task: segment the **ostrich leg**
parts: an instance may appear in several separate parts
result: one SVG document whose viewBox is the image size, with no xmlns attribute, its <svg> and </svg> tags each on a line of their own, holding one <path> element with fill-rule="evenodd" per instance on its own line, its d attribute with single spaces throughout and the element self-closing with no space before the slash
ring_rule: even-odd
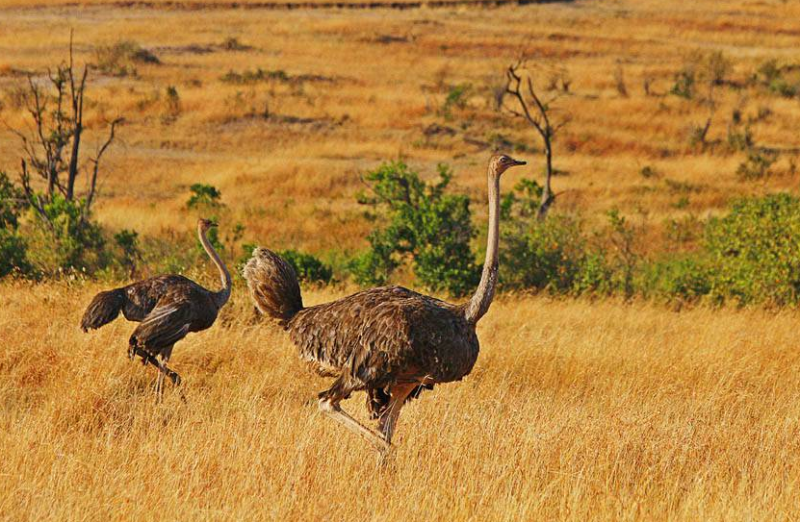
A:
<svg viewBox="0 0 800 522">
<path fill-rule="evenodd" d="M 165 377 L 169 377 L 174 386 L 178 387 L 178 388 L 182 401 L 186 402 L 185 396 L 180 388 L 181 380 L 180 376 L 174 371 L 167 367 L 167 364 L 171 356 L 172 351 L 174 344 L 162 350 L 158 357 L 153 358 L 152 361 L 157 367 L 159 371 L 156 387 L 157 398 L 157 402 L 161 402 L 163 398 L 163 385 Z"/>
<path fill-rule="evenodd" d="M 401 409 L 408 397 L 418 385 L 418 383 L 406 383 L 402 384 L 396 384 L 391 387 L 390 392 L 390 401 L 386 410 L 381 417 L 379 423 L 379 428 L 388 444 L 391 444 L 392 438 Z"/>
<path fill-rule="evenodd" d="M 364 426 L 344 411 L 339 404 L 341 398 L 326 397 L 319 400 L 319 407 L 320 411 L 329 417 L 345 426 L 345 427 L 362 436 L 378 450 L 382 452 L 388 449 L 389 445 L 382 435 Z"/>
</svg>

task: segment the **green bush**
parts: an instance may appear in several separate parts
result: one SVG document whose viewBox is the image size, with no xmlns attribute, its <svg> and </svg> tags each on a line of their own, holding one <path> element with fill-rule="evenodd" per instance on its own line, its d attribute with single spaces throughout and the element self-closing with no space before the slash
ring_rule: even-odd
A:
<svg viewBox="0 0 800 522">
<path fill-rule="evenodd" d="M 137 263 L 142 257 L 139 247 L 138 233 L 132 230 L 124 229 L 113 236 L 114 242 L 121 252 L 118 260 L 123 269 L 127 271 L 128 275 L 132 277 L 134 275 Z"/>
<path fill-rule="evenodd" d="M 30 267 L 27 261 L 26 244 L 18 232 L 20 215 L 25 206 L 24 194 L 13 185 L 5 173 L 0 172 L 0 278 L 15 271 L 23 273 L 30 271 Z"/>
<path fill-rule="evenodd" d="M 332 281 L 333 273 L 332 268 L 313 255 L 295 250 L 290 249 L 278 252 L 294 269 L 300 282 L 310 284 L 328 284 Z"/>
<path fill-rule="evenodd" d="M 464 83 L 453 86 L 446 97 L 441 109 L 441 113 L 447 121 L 452 118 L 453 109 L 462 109 L 466 108 L 467 102 L 469 97 L 472 92 L 473 88 L 470 83 Z"/>
<path fill-rule="evenodd" d="M 185 206 L 190 209 L 205 207 L 206 208 L 216 208 L 222 206 L 221 200 L 221 192 L 213 185 L 197 183 L 190 186 L 191 195 Z"/>
<path fill-rule="evenodd" d="M 104 249 L 105 243 L 100 226 L 85 218 L 85 204 L 83 200 L 71 201 L 56 193 L 49 202 L 43 203 L 44 217 L 31 209 L 29 213 L 32 226 L 29 239 L 29 258 L 36 267 L 47 273 L 69 270 L 92 271 L 105 266 L 109 259 Z"/>
<path fill-rule="evenodd" d="M 25 241 L 14 231 L 8 229 L 0 228 L 0 278 L 13 272 L 22 273 L 26 273 L 30 271 L 30 266 L 27 260 L 27 247 Z"/>
<path fill-rule="evenodd" d="M 732 300 L 741 304 L 766 303 L 781 305 L 797 304 L 800 287 L 800 199 L 783 193 L 759 198 L 743 199 L 735 203 L 727 216 L 711 220 L 706 230 L 705 247 L 711 262 L 711 284 L 710 293 L 716 301 Z"/>
<path fill-rule="evenodd" d="M 547 221 L 541 222 L 533 220 L 524 227 L 517 226 L 519 222 L 512 222 L 505 229 L 502 239 L 500 281 L 505 288 L 545 290 L 552 293 L 569 293 L 579 287 L 585 259 L 586 241 L 577 222 L 566 216 L 553 215 Z"/>
<path fill-rule="evenodd" d="M 670 301 L 680 301 L 693 302 L 698 300 L 709 293 L 711 289 L 711 271 L 708 263 L 696 254 L 686 254 L 688 255 L 664 257 L 644 266 L 642 279 L 637 286 L 643 295 Z"/>
<path fill-rule="evenodd" d="M 359 203 L 370 206 L 369 218 L 380 222 L 368 237 L 370 248 L 352 261 L 349 268 L 358 282 L 363 285 L 385 284 L 394 272 L 406 259 L 410 260 L 414 273 L 423 285 L 434 291 L 444 290 L 458 297 L 474 289 L 479 275 L 470 248 L 470 241 L 474 237 L 468 196 L 448 194 L 446 190 L 453 176 L 446 166 L 438 165 L 438 182 L 427 184 L 401 160 L 384 164 L 364 176 L 372 195 L 358 194 Z"/>
<path fill-rule="evenodd" d="M 292 249 L 277 251 L 277 254 L 287 261 L 294 269 L 300 283 L 327 285 L 333 281 L 333 270 L 331 266 L 325 263 L 315 256 L 307 253 Z M 237 273 L 241 273 L 241 270 L 250 258 L 257 245 L 253 243 L 246 243 L 242 245 L 243 256 L 237 262 Z"/>
</svg>

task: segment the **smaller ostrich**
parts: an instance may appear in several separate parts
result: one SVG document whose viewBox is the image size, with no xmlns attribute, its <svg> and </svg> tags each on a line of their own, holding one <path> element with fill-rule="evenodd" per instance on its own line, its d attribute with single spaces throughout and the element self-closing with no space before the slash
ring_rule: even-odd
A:
<svg viewBox="0 0 800 522">
<path fill-rule="evenodd" d="M 206 219 L 200 219 L 197 226 L 200 241 L 212 261 L 218 268 L 223 288 L 217 292 L 206 289 L 185 277 L 178 275 L 167 275 L 154 277 L 125 286 L 97 294 L 87 308 L 81 321 L 82 330 L 96 329 L 115 320 L 121 311 L 127 320 L 141 323 L 134 331 L 129 340 L 128 356 L 132 361 L 136 355 L 142 358 L 142 363 L 154 365 L 159 371 L 156 384 L 157 401 L 162 399 L 164 378 L 168 376 L 176 387 L 181 383 L 181 377 L 167 366 L 175 343 L 184 338 L 188 333 L 201 331 L 210 328 L 216 320 L 219 311 L 229 299 L 232 285 L 231 276 L 221 259 L 208 240 L 206 234 L 209 229 L 218 225 Z"/>
<path fill-rule="evenodd" d="M 252 298 L 260 312 L 278 321 L 289 334 L 301 357 L 320 375 L 337 378 L 329 389 L 318 394 L 318 406 L 323 413 L 365 438 L 382 453 L 389 449 L 401 409 L 406 401 L 418 397 L 422 389 L 430 389 L 435 385 L 461 380 L 471 372 L 479 353 L 476 325 L 489 309 L 495 293 L 499 263 L 498 250 L 500 210 L 500 177 L 507 169 L 526 164 L 505 155 L 491 157 L 488 167 L 489 227 L 485 263 L 478 288 L 468 303 L 452 304 L 396 286 L 374 288 L 334 301 L 310 307 L 304 307 L 296 274 L 291 265 L 267 248 L 256 248 L 243 270 Z M 343 410 L 340 403 L 357 391 L 365 391 L 371 418 L 378 420 L 378 432 L 363 425 Z"/>
</svg>

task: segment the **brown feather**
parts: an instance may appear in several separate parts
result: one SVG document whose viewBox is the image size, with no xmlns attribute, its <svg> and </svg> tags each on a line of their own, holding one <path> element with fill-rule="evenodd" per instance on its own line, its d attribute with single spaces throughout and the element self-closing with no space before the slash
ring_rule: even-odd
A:
<svg viewBox="0 0 800 522">
<path fill-rule="evenodd" d="M 166 275 L 151 278 L 119 288 L 99 293 L 92 301 L 86 311 L 81 322 L 82 329 L 98 328 L 114 320 L 121 311 L 127 320 L 142 323 L 134 332 L 129 341 L 130 346 L 142 349 L 155 356 L 184 337 L 190 332 L 197 332 L 208 328 L 214 323 L 219 309 L 214 292 L 208 290 L 185 277 L 177 275 Z"/>
<path fill-rule="evenodd" d="M 328 303 L 304 309 L 295 272 L 288 263 L 266 248 L 257 248 L 243 270 L 252 297 L 260 312 L 278 320 L 288 332 L 300 355 L 318 374 L 337 378 L 332 387 L 321 395 L 347 398 L 353 391 L 364 390 L 368 391 L 368 404 L 373 415 L 380 414 L 388 403 L 388 388 L 397 383 L 419 382 L 430 388 L 432 384 L 459 380 L 470 372 L 478 356 L 479 345 L 474 326 L 466 320 L 463 306 L 458 306 L 399 287 L 384 287 L 371 289 Z M 421 385 L 410 397 L 417 397 L 421 389 Z"/>
<path fill-rule="evenodd" d="M 252 256 L 243 269 L 243 274 L 247 282 L 252 297 L 257 307 L 261 313 L 279 321 L 284 324 L 303 308 L 301 293 L 296 273 L 291 265 L 275 253 L 265 248 L 256 248 Z"/>
</svg>

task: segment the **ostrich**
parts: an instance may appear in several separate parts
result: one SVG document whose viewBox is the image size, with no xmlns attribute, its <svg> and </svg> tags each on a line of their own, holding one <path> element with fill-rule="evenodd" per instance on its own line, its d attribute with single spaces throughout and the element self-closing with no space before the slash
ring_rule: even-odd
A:
<svg viewBox="0 0 800 522">
<path fill-rule="evenodd" d="M 260 312 L 278 321 L 289 334 L 301 357 L 320 375 L 335 378 L 332 387 L 318 394 L 318 406 L 323 413 L 364 437 L 382 453 L 389 450 L 401 408 L 407 400 L 417 397 L 423 388 L 431 389 L 433 385 L 460 380 L 472 371 L 479 352 L 476 324 L 488 310 L 494 296 L 498 270 L 498 242 L 500 205 L 499 186 L 501 174 L 510 167 L 526 164 L 505 155 L 491 157 L 488 170 L 489 228 L 486 258 L 478 288 L 468 303 L 455 305 L 396 286 L 374 288 L 325 304 L 304 308 L 295 272 L 285 260 L 266 248 L 257 248 L 243 270 L 252 298 Z M 379 420 L 377 432 L 361 424 L 342 409 L 340 403 L 355 391 L 366 391 L 370 418 Z"/>
<path fill-rule="evenodd" d="M 206 252 L 218 269 L 223 286 L 219 291 L 210 291 L 181 275 L 167 275 L 154 277 L 125 286 L 97 294 L 87 308 L 81 321 L 82 330 L 96 329 L 115 320 L 121 311 L 127 320 L 141 323 L 134 331 L 129 340 L 128 356 L 131 360 L 138 355 L 144 364 L 151 364 L 159 370 L 156 385 L 157 401 L 162 398 L 164 377 L 169 377 L 175 386 L 180 386 L 181 377 L 167 366 L 175 343 L 184 338 L 188 333 L 201 331 L 210 328 L 216 320 L 219 311 L 229 299 L 232 285 L 231 276 L 206 236 L 207 230 L 218 225 L 206 219 L 200 219 L 197 226 L 199 238 Z"/>
</svg>

